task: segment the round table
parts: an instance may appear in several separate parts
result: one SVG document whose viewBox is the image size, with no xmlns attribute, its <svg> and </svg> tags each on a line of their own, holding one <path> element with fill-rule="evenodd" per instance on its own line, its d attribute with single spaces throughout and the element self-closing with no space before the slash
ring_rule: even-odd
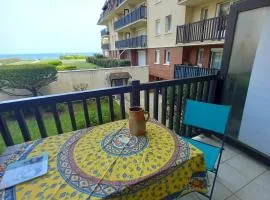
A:
<svg viewBox="0 0 270 200">
<path fill-rule="evenodd" d="M 13 187 L 12 192 L 6 192 L 6 196 L 12 196 L 11 193 L 16 194 L 16 198 L 35 199 L 86 199 L 90 197 L 93 199 L 102 199 L 106 198 L 113 199 L 159 199 L 170 197 L 181 196 L 192 191 L 207 192 L 206 175 L 206 170 L 203 157 L 203 153 L 194 147 L 159 123 L 153 120 L 147 123 L 147 132 L 146 136 L 135 137 L 129 133 L 127 120 L 122 120 L 75 132 L 52 137 L 37 141 L 32 146 L 25 156 L 30 157 L 38 155 L 46 151 L 49 155 L 49 172 L 44 176 Z"/>
</svg>

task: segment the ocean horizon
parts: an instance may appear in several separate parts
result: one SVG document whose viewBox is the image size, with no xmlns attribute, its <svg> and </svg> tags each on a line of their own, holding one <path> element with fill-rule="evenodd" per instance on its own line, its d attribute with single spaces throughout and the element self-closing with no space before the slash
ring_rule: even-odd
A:
<svg viewBox="0 0 270 200">
<path fill-rule="evenodd" d="M 0 59 L 10 59 L 14 58 L 24 60 L 39 60 L 54 59 L 58 59 L 61 57 L 59 56 L 68 55 L 80 55 L 91 56 L 95 53 L 88 52 L 84 53 L 47 53 L 29 54 L 0 54 Z"/>
</svg>

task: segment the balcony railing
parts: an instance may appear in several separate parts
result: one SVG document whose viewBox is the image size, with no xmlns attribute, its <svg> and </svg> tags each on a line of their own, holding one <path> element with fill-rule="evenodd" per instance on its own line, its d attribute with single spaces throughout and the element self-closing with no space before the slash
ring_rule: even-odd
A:
<svg viewBox="0 0 270 200">
<path fill-rule="evenodd" d="M 45 124 L 44 115 L 42 108 L 47 107 L 51 108 L 51 115 L 58 134 L 63 134 L 63 123 L 57 108 L 58 104 L 64 104 L 68 109 L 68 113 L 72 130 L 76 130 L 92 126 L 94 122 L 90 120 L 88 105 L 89 100 L 96 104 L 96 112 L 98 124 L 104 124 L 104 117 L 102 113 L 101 99 L 107 98 L 109 114 L 109 121 L 115 121 L 115 112 L 113 100 L 114 94 L 119 98 L 120 118 L 124 119 L 127 117 L 125 108 L 127 99 L 124 95 L 130 95 L 130 106 L 140 106 L 141 102 L 140 91 L 144 92 L 144 100 L 143 107 L 146 111 L 150 110 L 150 103 L 152 103 L 153 112 L 150 113 L 153 118 L 160 120 L 162 124 L 167 125 L 178 134 L 183 134 L 190 133 L 191 128 L 186 127 L 182 124 L 183 112 L 187 98 L 207 102 L 213 102 L 215 95 L 215 91 L 217 79 L 216 74 L 207 76 L 156 82 L 146 83 L 140 84 L 140 81 L 133 81 L 132 85 L 96 90 L 85 91 L 70 93 L 45 96 L 15 100 L 0 102 L 0 131 L 6 146 L 10 146 L 14 145 L 14 139 L 9 130 L 13 123 L 7 123 L 7 113 L 11 113 L 18 124 L 24 141 L 28 141 L 32 140 L 25 114 L 25 110 L 33 110 L 33 119 L 39 129 L 40 136 L 44 138 L 53 133 L 48 133 L 48 124 Z M 78 124 L 76 119 L 79 115 L 83 117 L 85 124 Z M 83 110 L 74 112 L 74 105 L 80 104 Z M 153 93 L 153 98 L 150 97 L 150 92 Z M 154 101 L 150 102 L 151 99 Z"/>
<path fill-rule="evenodd" d="M 147 47 L 147 37 L 146 35 L 143 35 L 136 37 L 123 40 L 117 41 L 115 42 L 115 46 L 117 49 L 130 48 L 143 48 Z"/>
<path fill-rule="evenodd" d="M 110 44 L 102 44 L 102 46 L 101 46 L 103 50 L 109 50 L 110 48 Z"/>
<path fill-rule="evenodd" d="M 147 17 L 147 8 L 145 6 L 141 6 L 132 11 L 128 14 L 121 18 L 117 21 L 114 24 L 114 30 L 116 30 L 128 25 L 142 19 L 146 19 Z"/>
<path fill-rule="evenodd" d="M 111 13 L 120 5 L 125 1 L 127 0 L 111 0 L 109 1 L 108 1 L 106 6 L 108 7 L 101 13 L 98 23 L 101 23 L 106 17 L 108 15 Z"/>
<path fill-rule="evenodd" d="M 106 29 L 101 30 L 101 35 L 102 37 L 105 36 L 109 35 L 109 33 L 108 29 L 104 28 Z"/>
<path fill-rule="evenodd" d="M 206 40 L 220 40 L 225 38 L 226 31 L 227 27 L 227 16 L 220 16 L 222 17 L 217 17 L 208 19 L 193 23 L 187 24 L 181 26 L 177 26 L 177 31 L 176 42 L 179 43 L 188 43 L 196 41 L 200 41 L 202 42 Z"/>
<path fill-rule="evenodd" d="M 179 79 L 186 78 L 190 78 L 204 76 L 214 75 L 218 75 L 219 71 L 218 69 L 210 68 L 203 68 L 191 66 L 183 65 L 175 65 L 175 67 L 174 78 Z"/>
</svg>

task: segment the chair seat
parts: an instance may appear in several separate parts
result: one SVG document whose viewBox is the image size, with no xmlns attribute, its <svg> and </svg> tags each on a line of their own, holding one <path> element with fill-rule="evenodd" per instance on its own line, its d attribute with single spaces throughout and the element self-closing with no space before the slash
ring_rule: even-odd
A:
<svg viewBox="0 0 270 200">
<path fill-rule="evenodd" d="M 220 154 L 222 148 L 211 145 L 195 140 L 186 138 L 188 142 L 199 149 L 204 153 L 204 157 L 206 165 L 208 171 L 214 171 L 215 169 L 215 164 Z"/>
</svg>

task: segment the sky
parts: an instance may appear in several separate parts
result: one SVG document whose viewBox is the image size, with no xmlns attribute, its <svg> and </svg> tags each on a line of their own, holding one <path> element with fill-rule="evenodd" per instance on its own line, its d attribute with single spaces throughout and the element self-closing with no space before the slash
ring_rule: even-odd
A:
<svg viewBox="0 0 270 200">
<path fill-rule="evenodd" d="M 104 27 L 96 25 L 98 20 L 105 0 L 0 0 L 0 54 L 16 54 L 39 53 L 65 53 L 88 52 L 101 52 L 101 45 L 100 30 L 104 28 Z"/>
</svg>

